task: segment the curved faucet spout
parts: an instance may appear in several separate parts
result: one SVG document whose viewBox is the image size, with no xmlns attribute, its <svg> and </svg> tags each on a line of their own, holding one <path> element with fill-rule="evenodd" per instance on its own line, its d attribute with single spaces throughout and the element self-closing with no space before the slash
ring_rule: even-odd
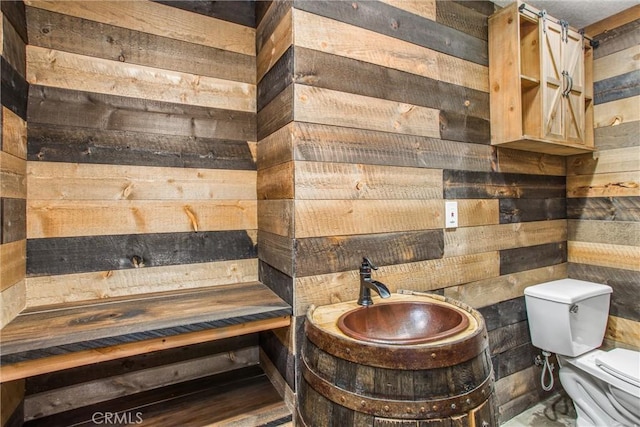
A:
<svg viewBox="0 0 640 427">
<path fill-rule="evenodd" d="M 371 290 L 373 290 L 379 294 L 383 298 L 387 298 L 391 295 L 389 290 L 386 285 L 378 281 L 371 279 L 371 269 L 377 269 L 377 267 L 373 266 L 368 258 L 363 258 L 363 262 L 360 268 L 360 295 L 357 304 L 364 306 L 368 306 L 373 304 L 371 297 Z"/>
<path fill-rule="evenodd" d="M 388 298 L 392 295 L 391 294 L 387 286 L 384 284 L 378 281 L 373 280 L 369 283 L 374 286 L 372 287 L 374 288 L 370 288 L 376 291 L 380 296 L 382 298 Z"/>
</svg>

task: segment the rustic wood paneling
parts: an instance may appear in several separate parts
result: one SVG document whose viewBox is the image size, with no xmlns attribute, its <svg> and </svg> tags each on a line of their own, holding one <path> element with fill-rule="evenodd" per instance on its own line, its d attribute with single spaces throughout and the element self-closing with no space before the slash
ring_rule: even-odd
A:
<svg viewBox="0 0 640 427">
<path fill-rule="evenodd" d="M 614 28 L 610 28 L 606 31 L 600 34 L 594 34 L 592 38 L 600 42 L 598 49 L 594 49 L 594 60 L 599 59 L 636 45 L 640 35 L 640 19 L 634 19 L 636 20 L 624 24 Z"/>
<path fill-rule="evenodd" d="M 109 25 L 31 7 L 27 7 L 27 13 L 31 45 L 83 55 L 168 70 L 178 71 L 223 79 L 255 84 L 255 56 L 238 53 L 226 50 L 136 31 L 118 26 Z"/>
<path fill-rule="evenodd" d="M 7 198 L 15 198 L 26 199 L 27 183 L 26 174 L 27 166 L 27 162 L 23 159 L 14 156 L 3 151 L 0 151 L 0 197 Z"/>
<path fill-rule="evenodd" d="M 605 173 L 628 172 L 635 172 L 640 170 L 640 145 L 633 147 L 628 147 L 613 149 L 609 149 L 598 151 L 596 155 L 592 154 L 584 155 L 572 156 L 567 159 L 567 175 L 588 175 Z"/>
<path fill-rule="evenodd" d="M 595 82 L 594 85 L 594 104 L 600 104 L 610 102 L 629 97 L 640 95 L 640 70 L 635 70 L 626 73 Z"/>
<path fill-rule="evenodd" d="M 487 17 L 489 13 L 483 13 L 471 7 L 467 7 L 467 2 L 443 1 L 436 1 L 436 21 L 470 35 L 486 41 L 488 38 L 488 28 Z"/>
<path fill-rule="evenodd" d="M 640 52 L 640 45 L 636 45 L 593 61 L 593 74 L 600 80 L 612 78 L 630 72 L 636 71 L 640 60 L 638 56 Z"/>
<path fill-rule="evenodd" d="M 27 123 L 12 111 L 2 105 L 2 113 L 0 116 L 2 130 L 0 134 L 2 141 L 0 145 L 1 150 L 18 158 L 22 159 L 26 159 L 27 145 Z"/>
<path fill-rule="evenodd" d="M 640 145 L 640 140 L 636 137 L 640 131 L 640 121 L 635 122 L 621 123 L 615 126 L 611 126 L 596 128 L 594 132 L 595 137 L 598 142 L 598 146 L 602 149 L 606 149 L 628 147 L 634 147 Z"/>
<path fill-rule="evenodd" d="M 567 198 L 616 197 L 636 197 L 640 196 L 640 177 L 636 174 L 624 172 L 612 172 L 604 174 L 567 176 Z"/>
<path fill-rule="evenodd" d="M 567 218 L 572 219 L 597 220 L 618 221 L 640 221 L 640 197 L 636 196 L 630 197 L 600 197 L 578 198 L 567 198 Z"/>
<path fill-rule="evenodd" d="M 293 24 L 292 17 L 292 10 L 290 9 L 281 17 L 277 14 L 271 18 L 279 19 L 279 21 L 268 38 L 264 38 L 264 44 L 258 52 L 256 58 L 257 66 L 256 64 L 257 81 L 260 82 L 265 75 L 271 68 L 289 48 L 293 42 L 293 33 L 292 28 Z"/>
<path fill-rule="evenodd" d="M 1 28 L 2 36 L 0 40 L 2 57 L 22 76 L 26 76 L 26 66 L 25 43 L 8 18 L 3 14 L 1 18 L 2 22 Z"/>
<path fill-rule="evenodd" d="M 635 271 L 640 271 L 640 246 L 633 246 L 617 244 L 597 243 L 573 241 L 568 241 L 568 262 L 577 263 L 616 268 L 627 269 Z"/>
<path fill-rule="evenodd" d="M 284 89 L 294 81 L 294 47 L 290 46 L 264 76 L 261 80 L 257 87 L 257 110 L 260 111 L 282 92 Z"/>
<path fill-rule="evenodd" d="M 537 221 L 561 219 L 566 218 L 566 207 L 567 203 L 565 198 L 549 198 L 545 199 L 499 199 L 500 211 L 500 223 L 511 223 Z"/>
<path fill-rule="evenodd" d="M 5 291 L 25 279 L 26 271 L 26 240 L 22 239 L 0 245 L 0 260 L 3 266 L 0 272 L 0 291 Z"/>
<path fill-rule="evenodd" d="M 291 277 L 295 276 L 294 242 L 294 240 L 288 237 L 268 232 L 261 228 L 258 234 L 258 238 L 260 242 L 258 252 L 260 260 L 268 264 L 272 267 Z"/>
<path fill-rule="evenodd" d="M 568 220 L 568 241 L 575 241 L 635 246 L 640 246 L 640 222 L 624 221 L 596 221 L 584 220 L 580 221 L 574 220 Z"/>
<path fill-rule="evenodd" d="M 278 95 L 259 111 L 257 115 L 257 137 L 259 141 L 280 129 L 289 123 L 293 121 L 294 113 L 294 107 L 293 103 L 294 95 L 294 85 L 290 84 L 284 89 Z"/>
<path fill-rule="evenodd" d="M 24 76 L 22 75 L 2 56 L 0 59 L 0 71 L 1 75 L 0 80 L 0 97 L 2 105 L 8 108 L 24 120 L 26 120 L 27 114 L 27 100 L 26 95 L 29 91 L 29 85 Z"/>
<path fill-rule="evenodd" d="M 9 427 L 17 424 L 10 421 L 16 412 L 21 415 L 24 394 L 25 392 L 25 380 L 17 380 L 12 382 L 6 382 L 0 383 L 0 395 L 2 410 L 0 414 L 0 424 L 4 427 Z"/>
<path fill-rule="evenodd" d="M 20 240 L 26 239 L 26 199 L 0 198 L 0 244 L 4 244 Z"/>
<path fill-rule="evenodd" d="M 500 276 L 523 271 L 536 269 L 551 265 L 567 263 L 567 246 L 565 242 L 560 242 L 533 246 L 522 248 L 517 248 L 500 251 Z"/>
<path fill-rule="evenodd" d="M 610 126 L 616 126 L 622 123 L 629 122 L 636 122 L 640 121 L 640 107 L 639 96 L 634 96 L 636 97 L 624 98 L 601 104 L 594 105 L 594 120 L 595 128 Z"/>
<path fill-rule="evenodd" d="M 269 263 L 265 262 L 261 259 L 258 266 L 258 276 L 260 281 L 268 285 L 270 289 L 274 291 L 279 297 L 292 306 L 293 306 L 293 296 L 294 292 L 293 285 L 293 278 L 271 266 Z"/>
<path fill-rule="evenodd" d="M 565 157 L 553 155 L 523 151 L 492 146 L 494 152 L 493 171 L 505 173 L 524 173 L 536 175 L 547 175 L 564 176 L 566 173 Z"/>
<path fill-rule="evenodd" d="M 255 28 L 256 24 L 255 13 L 255 6 L 256 2 L 253 0 L 231 0 L 203 2 L 199 1 L 189 1 L 153 0 L 159 3 L 200 14 L 207 16 L 224 20 L 246 26 Z"/>
<path fill-rule="evenodd" d="M 535 199 L 544 198 L 559 198 L 565 196 L 565 176 L 551 176 L 505 173 L 498 174 L 456 170 L 444 170 L 444 198 L 455 198 L 531 198 Z"/>
</svg>

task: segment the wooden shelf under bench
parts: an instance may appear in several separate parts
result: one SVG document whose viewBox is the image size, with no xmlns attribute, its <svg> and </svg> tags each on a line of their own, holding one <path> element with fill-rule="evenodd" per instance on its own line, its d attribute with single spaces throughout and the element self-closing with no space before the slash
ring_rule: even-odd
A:
<svg viewBox="0 0 640 427">
<path fill-rule="evenodd" d="M 95 301 L 49 306 L 21 313 L 0 332 L 0 381 L 5 382 L 40 374 L 155 351 L 289 326 L 292 308 L 259 281 L 236 284 L 106 299 Z"/>
</svg>

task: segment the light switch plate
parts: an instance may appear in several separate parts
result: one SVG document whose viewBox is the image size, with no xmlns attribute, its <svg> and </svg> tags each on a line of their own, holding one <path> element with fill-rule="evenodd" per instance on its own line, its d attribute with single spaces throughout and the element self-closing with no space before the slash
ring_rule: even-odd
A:
<svg viewBox="0 0 640 427">
<path fill-rule="evenodd" d="M 457 201 L 446 201 L 445 204 L 445 228 L 458 228 L 458 205 Z"/>
</svg>

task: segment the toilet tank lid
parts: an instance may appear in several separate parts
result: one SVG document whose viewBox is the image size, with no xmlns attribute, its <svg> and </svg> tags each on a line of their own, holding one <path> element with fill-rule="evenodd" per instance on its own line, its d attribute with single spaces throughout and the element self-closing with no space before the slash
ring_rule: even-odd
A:
<svg viewBox="0 0 640 427">
<path fill-rule="evenodd" d="M 561 279 L 527 287 L 524 291 L 525 296 L 529 296 L 562 303 L 572 304 L 582 300 L 596 296 L 613 293 L 611 286 L 591 282 L 573 279 Z"/>
</svg>

